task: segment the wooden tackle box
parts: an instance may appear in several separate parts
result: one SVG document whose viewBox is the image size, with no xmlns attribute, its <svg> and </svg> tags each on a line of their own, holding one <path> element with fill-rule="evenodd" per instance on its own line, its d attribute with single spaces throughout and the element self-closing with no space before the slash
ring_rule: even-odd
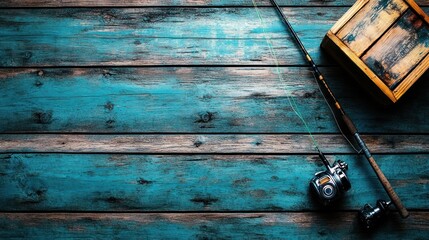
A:
<svg viewBox="0 0 429 240">
<path fill-rule="evenodd" d="M 429 18 L 413 0 L 358 0 L 352 8 L 333 26 L 324 38 L 321 46 L 335 59 L 361 84 L 374 96 L 383 103 L 396 103 L 404 94 L 425 72 L 429 67 Z"/>
</svg>

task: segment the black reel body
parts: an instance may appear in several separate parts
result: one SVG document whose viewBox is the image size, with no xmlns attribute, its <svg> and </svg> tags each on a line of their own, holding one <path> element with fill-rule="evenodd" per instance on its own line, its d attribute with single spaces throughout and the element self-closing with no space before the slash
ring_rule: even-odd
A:
<svg viewBox="0 0 429 240">
<path fill-rule="evenodd" d="M 331 167 L 329 163 L 323 154 L 319 153 L 319 157 L 320 156 L 327 169 L 328 170 L 317 172 L 310 182 L 310 188 L 312 192 L 319 200 L 324 206 L 328 205 L 339 198 L 347 191 L 351 188 L 350 182 L 345 172 L 348 168 L 348 166 L 345 162 L 340 160 L 336 161 L 332 167 Z"/>
<path fill-rule="evenodd" d="M 391 202 L 387 202 L 382 200 L 378 200 L 375 207 L 373 207 L 369 204 L 367 204 L 360 210 L 358 214 L 359 220 L 363 227 L 367 229 L 371 229 L 378 225 L 383 218 L 389 213 L 389 207 L 391 204 Z"/>
</svg>

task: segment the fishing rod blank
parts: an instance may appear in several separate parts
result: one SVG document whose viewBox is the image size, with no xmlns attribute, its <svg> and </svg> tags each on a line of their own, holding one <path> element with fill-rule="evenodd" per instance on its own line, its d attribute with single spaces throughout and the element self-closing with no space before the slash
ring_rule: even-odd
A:
<svg viewBox="0 0 429 240">
<path fill-rule="evenodd" d="M 402 218 L 407 218 L 409 215 L 409 213 L 402 203 L 399 197 L 394 190 L 390 183 L 381 170 L 373 157 L 370 152 L 364 141 L 361 137 L 355 126 L 335 97 L 330 88 L 327 84 L 323 76 L 296 33 L 286 17 L 283 13 L 278 5 L 275 0 L 270 0 L 272 4 L 280 15 L 283 22 L 287 27 L 298 45 L 305 56 L 308 62 L 311 66 L 318 84 L 320 86 L 322 93 L 328 101 L 328 104 L 333 104 L 335 112 L 334 117 L 336 119 L 338 114 L 345 125 L 354 137 L 355 140 L 361 149 L 377 176 L 385 190 L 392 202 L 396 207 L 400 214 Z"/>
</svg>

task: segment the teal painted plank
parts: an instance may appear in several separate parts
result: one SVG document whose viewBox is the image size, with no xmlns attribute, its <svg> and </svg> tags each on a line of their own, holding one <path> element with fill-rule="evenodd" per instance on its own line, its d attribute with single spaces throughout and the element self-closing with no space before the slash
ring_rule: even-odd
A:
<svg viewBox="0 0 429 240">
<path fill-rule="evenodd" d="M 260 23 L 254 8 L 100 8 L 77 8 L 53 9 L 0 9 L 0 66 L 86 66 L 109 65 L 159 65 L 244 64 L 261 65 L 274 64 L 265 38 L 270 37 L 282 65 L 307 65 L 273 8 L 260 8 L 265 24 Z M 285 9 L 302 40 L 318 63 L 327 64 L 333 63 L 319 52 L 319 45 L 324 35 L 337 20 L 347 11 L 347 7 L 327 7 L 325 8 L 301 8 Z"/>
<path fill-rule="evenodd" d="M 0 69 L 0 132 L 105 132 L 109 133 L 128 132 L 142 132 L 223 133 L 228 132 L 245 133 L 276 133 L 280 132 L 305 133 L 305 128 L 290 106 L 288 97 L 294 100 L 312 132 L 321 133 L 339 132 L 308 68 L 282 67 L 285 79 L 284 83 L 279 80 L 275 68 L 263 67 L 195 67 L 179 67 L 175 68 L 87 68 Z M 426 92 L 429 82 L 422 79 L 403 101 L 390 109 L 381 109 L 361 89 L 356 89 L 356 83 L 338 68 L 322 68 L 332 89 L 361 132 L 394 133 L 429 133 L 429 121 L 427 121 L 429 96 Z"/>
<path fill-rule="evenodd" d="M 151 134 L 133 135 L 121 134 L 110 135 L 75 134 L 1 134 L 0 139 L 0 152 L 7 153 L 32 153 L 37 152 L 76 153 L 147 153 L 170 154 L 212 153 L 269 154 L 301 154 L 316 153 L 313 143 L 307 134 L 278 134 L 274 135 L 262 134 L 253 135 L 249 134 L 184 134 Z M 364 135 L 362 136 L 373 153 L 385 154 L 402 153 L 428 153 L 429 135 Z M 343 154 L 356 153 L 341 135 L 319 134 L 313 136 L 322 150 L 326 153 Z"/>
<path fill-rule="evenodd" d="M 17 214 L 5 213 L 0 213 L 0 237 L 4 239 L 14 238 L 49 239 L 65 238 L 70 239 L 80 238 L 99 239 L 111 238 L 118 239 L 251 239 L 371 239 L 426 239 L 429 233 L 429 218 L 427 212 L 416 212 L 408 219 L 402 220 L 395 214 L 378 229 L 371 233 L 362 231 L 357 224 L 356 212 L 346 212 L 342 213 L 193 213 L 162 213 L 150 214 L 132 213 L 114 214 L 92 213 L 21 213 Z"/>
<path fill-rule="evenodd" d="M 132 155 L 40 154 L 3 154 L 0 163 L 0 211 L 7 211 L 125 211 L 133 210 L 146 211 L 276 211 L 283 210 L 290 211 L 319 210 L 323 208 L 311 199 L 308 190 L 308 183 L 315 172 L 323 169 L 322 164 L 316 155 L 290 155 L 286 156 L 246 155 Z M 410 209 L 428 209 L 429 166 L 428 155 L 385 155 L 375 156 L 379 165 L 406 206 Z M 357 210 L 365 203 L 373 203 L 380 198 L 388 198 L 369 165 L 363 157 L 335 155 L 330 160 L 341 159 L 349 164 L 348 175 L 353 186 L 342 201 L 335 206 L 334 210 Z"/>
<path fill-rule="evenodd" d="M 111 0 L 84 0 L 86 1 L 78 0 L 70 0 L 66 1 L 60 0 L 2 0 L 0 3 L 0 7 L 68 7 L 77 6 L 81 7 L 83 6 L 87 7 L 108 6 L 118 7 L 119 6 L 137 7 L 144 6 L 253 6 L 252 1 L 246 0 L 195 0 L 191 1 L 185 0 L 129 0 L 125 1 Z M 282 6 L 350 6 L 356 2 L 355 0 L 335 0 L 325 1 L 303 0 L 277 0 L 278 4 Z M 268 0 L 256 0 L 255 2 L 260 6 L 271 6 Z M 420 5 L 425 6 L 429 5 L 429 0 L 415 0 Z"/>
</svg>

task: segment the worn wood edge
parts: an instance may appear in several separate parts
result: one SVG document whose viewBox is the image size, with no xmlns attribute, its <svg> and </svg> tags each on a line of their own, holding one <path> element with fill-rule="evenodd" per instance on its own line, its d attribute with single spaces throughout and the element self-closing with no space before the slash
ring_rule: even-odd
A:
<svg viewBox="0 0 429 240">
<path fill-rule="evenodd" d="M 402 80 L 402 81 L 393 91 L 394 94 L 397 99 L 400 99 L 411 86 L 426 72 L 429 67 L 429 54 L 427 54 L 425 58 L 412 70 L 406 78 Z M 428 26 L 429 24 L 429 17 L 423 10 L 423 9 L 418 6 L 414 0 L 404 0 L 405 2 L 409 4 L 413 11 L 419 15 L 425 22 Z"/>
<path fill-rule="evenodd" d="M 346 45 L 342 43 L 342 41 L 333 34 L 332 33 L 328 33 L 329 38 L 342 49 L 345 54 L 356 64 L 359 69 L 365 73 L 380 90 L 394 102 L 397 100 L 392 93 L 392 92 L 378 77 L 372 70 L 368 68 L 364 62 L 349 49 Z"/>
<path fill-rule="evenodd" d="M 413 212 L 411 218 L 402 221 L 394 212 L 386 219 L 383 224 L 373 231 L 363 231 L 358 222 L 355 212 L 293 213 L 263 213 L 126 213 L 0 213 L 0 221 L 2 225 L 0 236 L 7 238 L 24 238 L 29 237 L 38 239 L 73 238 L 106 238 L 106 236 L 118 238 L 137 239 L 145 238 L 152 239 L 163 238 L 214 239 L 218 238 L 233 239 L 261 238 L 266 239 L 284 239 L 286 235 L 295 239 L 317 239 L 321 238 L 336 239 L 346 238 L 355 239 L 384 239 L 388 238 L 395 239 L 409 238 L 422 239 L 426 238 L 429 233 L 429 216 L 427 212 Z"/>
<path fill-rule="evenodd" d="M 429 67 L 429 54 L 427 54 L 425 58 L 408 74 L 397 87 L 393 90 L 393 94 L 395 95 L 395 98 L 399 100 L 413 85 L 413 84 L 419 80 L 422 75 L 426 72 Z"/>
<path fill-rule="evenodd" d="M 127 1 L 121 0 L 105 0 L 101 1 L 93 0 L 69 0 L 65 1 L 57 0 L 4 0 L 0 2 L 0 7 L 5 8 L 28 7 L 40 8 L 49 7 L 148 7 L 167 6 L 171 7 L 174 6 L 181 7 L 186 6 L 219 7 L 230 6 L 253 7 L 251 1 L 241 0 L 229 0 L 227 1 L 221 0 L 216 1 L 208 0 L 188 1 L 184 0 L 180 1 L 164 0 L 159 1 L 155 0 L 131 0 Z M 355 2 L 354 0 L 332 1 L 313 1 L 309 0 L 304 2 L 299 0 L 278 0 L 278 4 L 281 6 L 343 6 L 347 7 L 352 6 Z M 257 0 L 258 6 L 271 6 L 271 4 L 267 1 Z M 429 5 L 429 0 L 417 0 L 418 3 L 423 6 Z"/>
<path fill-rule="evenodd" d="M 372 90 L 378 89 L 380 93 L 375 93 L 371 91 L 369 92 L 372 94 L 378 99 L 382 96 L 378 96 L 381 94 L 389 99 L 394 104 L 397 100 L 392 92 L 372 70 L 368 68 L 364 62 L 339 39 L 336 35 L 329 31 L 326 36 L 325 46 L 329 40 L 333 43 L 329 45 L 338 47 L 338 50 L 334 51 L 330 51 L 332 57 L 339 54 L 344 54 L 346 58 L 351 61 L 354 66 L 367 76 L 367 78 L 371 80 L 373 84 L 374 84 L 379 88 L 373 88 Z M 351 66 L 344 65 L 344 63 L 340 61 L 339 63 L 344 66 L 351 75 L 354 76 L 349 68 L 347 68 Z M 365 87 L 368 87 L 358 79 L 356 80 Z M 326 46 L 325 49 L 329 49 Z"/>
<path fill-rule="evenodd" d="M 219 134 L 212 135 L 202 134 L 188 134 L 184 135 L 176 134 L 160 135 L 156 134 L 118 135 L 59 134 L 26 134 L 22 135 L 2 134 L 0 138 L 0 152 L 6 153 L 45 152 L 72 153 L 173 153 L 217 153 L 232 154 L 240 153 L 288 154 L 299 154 L 316 153 L 310 137 L 304 134 L 248 135 L 241 134 L 237 135 Z M 373 153 L 424 153 L 428 151 L 429 135 L 363 135 L 364 139 Z M 322 151 L 329 153 L 342 153 L 346 154 L 355 153 L 341 135 L 318 134 L 313 136 L 319 144 Z"/>
<path fill-rule="evenodd" d="M 330 30 L 333 34 L 337 34 L 345 25 L 348 21 L 356 15 L 362 7 L 363 7 L 370 1 L 368 0 L 358 0 L 342 17 L 338 20 Z"/>
<path fill-rule="evenodd" d="M 386 96 L 385 96 L 383 92 L 373 84 L 364 84 L 370 82 L 367 77 L 343 51 L 332 39 L 334 38 L 339 40 L 330 30 L 325 36 L 321 44 L 321 47 L 347 71 L 348 75 L 353 78 L 353 80 L 366 90 L 367 93 L 380 104 L 384 105 L 388 105 L 393 102 Z M 365 83 L 359 80 L 362 79 L 367 81 Z M 348 47 L 343 44 L 342 45 L 344 47 Z"/>
<path fill-rule="evenodd" d="M 243 0 L 234 0 L 224 1 L 220 0 L 216 1 L 201 0 L 187 1 L 184 0 L 180 1 L 163 0 L 159 1 L 153 0 L 132 0 L 128 1 L 106 0 L 101 1 L 91 0 L 81 1 L 83 0 L 70 0 L 66 1 L 54 0 L 49 1 L 43 0 L 10 0 L 8 1 L 4 1 L 0 3 L 0 7 L 8 8 L 19 7 L 33 7 L 37 8 L 50 7 L 156 7 L 163 6 L 173 7 L 171 6 L 180 7 L 229 7 L 233 6 L 248 7 L 253 7 L 251 2 Z M 304 6 L 302 5 L 311 6 L 349 6 L 353 4 L 353 0 L 347 1 L 320 2 L 310 1 L 305 2 L 297 0 L 288 1 L 286 0 L 278 0 L 279 6 Z M 257 6 L 263 7 L 272 6 L 268 1 L 256 0 Z"/>
</svg>

